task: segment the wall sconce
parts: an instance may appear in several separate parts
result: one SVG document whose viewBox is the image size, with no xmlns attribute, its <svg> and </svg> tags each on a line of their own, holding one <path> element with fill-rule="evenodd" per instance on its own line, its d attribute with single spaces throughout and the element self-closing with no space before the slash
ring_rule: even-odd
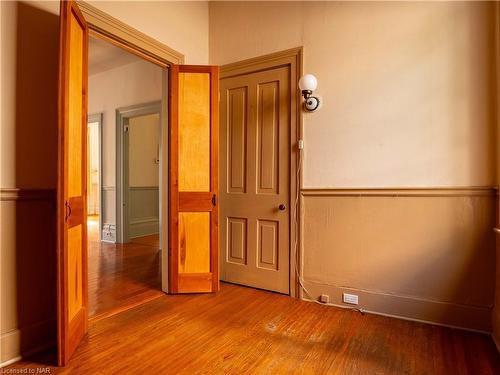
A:
<svg viewBox="0 0 500 375">
<path fill-rule="evenodd" d="M 319 98 L 315 96 L 312 96 L 313 92 L 317 87 L 317 80 L 315 76 L 311 74 L 305 74 L 300 78 L 299 83 L 299 87 L 304 98 L 304 107 L 306 111 L 312 112 L 319 108 L 320 102 Z"/>
</svg>

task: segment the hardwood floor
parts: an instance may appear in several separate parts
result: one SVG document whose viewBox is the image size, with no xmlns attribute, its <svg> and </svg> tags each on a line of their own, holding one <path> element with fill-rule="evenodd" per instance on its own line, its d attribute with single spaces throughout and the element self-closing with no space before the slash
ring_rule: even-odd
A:
<svg viewBox="0 0 500 375">
<path fill-rule="evenodd" d="M 154 235 L 137 238 L 126 244 L 117 244 L 100 242 L 98 232 L 98 216 L 88 216 L 88 244 L 89 316 L 95 318 L 101 318 L 117 312 L 134 305 L 139 304 L 157 297 L 163 294 L 161 290 L 161 277 L 159 259 L 159 235 Z"/>
<path fill-rule="evenodd" d="M 222 283 L 220 293 L 210 294 L 164 296 L 111 317 L 92 322 L 89 333 L 66 368 L 51 368 L 52 373 L 63 374 L 338 374 L 472 374 L 477 375 L 500 374 L 499 356 L 490 337 L 486 335 L 355 312 L 297 300 L 283 295 Z M 11 368 L 42 367 L 51 359 L 49 354 L 14 364 Z"/>
</svg>

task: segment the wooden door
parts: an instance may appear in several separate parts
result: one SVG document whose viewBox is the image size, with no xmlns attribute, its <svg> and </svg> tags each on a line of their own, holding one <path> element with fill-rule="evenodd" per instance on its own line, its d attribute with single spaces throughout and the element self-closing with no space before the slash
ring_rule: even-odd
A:
<svg viewBox="0 0 500 375">
<path fill-rule="evenodd" d="M 221 280 L 288 294 L 290 290 L 289 286 L 290 240 L 290 77 L 289 66 L 221 79 L 221 203 Z"/>
<path fill-rule="evenodd" d="M 217 67 L 201 66 L 174 65 L 169 69 L 170 79 L 170 211 L 170 247 L 169 292 L 176 293 L 213 292 L 219 290 L 219 273 L 218 196 L 218 93 L 219 71 Z"/>
<path fill-rule="evenodd" d="M 72 1 L 60 1 L 60 56 L 59 101 L 58 196 L 57 200 L 58 236 L 58 350 L 58 365 L 65 365 L 87 331 L 87 273 L 86 184 L 87 96 L 87 61 L 88 31 L 86 23 L 76 4 Z"/>
</svg>

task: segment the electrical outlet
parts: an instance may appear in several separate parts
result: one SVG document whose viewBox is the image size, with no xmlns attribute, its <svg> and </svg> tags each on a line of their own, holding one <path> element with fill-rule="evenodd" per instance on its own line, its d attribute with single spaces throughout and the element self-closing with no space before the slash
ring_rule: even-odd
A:
<svg viewBox="0 0 500 375">
<path fill-rule="evenodd" d="M 343 293 L 343 301 L 344 303 L 353 304 L 357 305 L 358 303 L 358 295 L 349 294 L 345 293 Z"/>
<path fill-rule="evenodd" d="M 323 294 L 321 295 L 320 296 L 320 302 L 325 303 L 329 303 L 329 295 Z"/>
</svg>

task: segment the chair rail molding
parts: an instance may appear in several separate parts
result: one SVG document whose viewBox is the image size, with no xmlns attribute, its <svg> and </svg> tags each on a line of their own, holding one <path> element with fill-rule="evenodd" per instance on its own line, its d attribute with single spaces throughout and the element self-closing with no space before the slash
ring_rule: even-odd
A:
<svg viewBox="0 0 500 375">
<path fill-rule="evenodd" d="M 362 187 L 302 188 L 300 193 L 304 196 L 352 196 L 367 197 L 371 196 L 380 197 L 424 197 L 433 196 L 437 197 L 458 196 L 496 196 L 498 193 L 498 186 L 465 186 L 457 187 L 451 186 L 449 187 Z"/>
<path fill-rule="evenodd" d="M 29 189 L 21 188 L 0 188 L 0 201 L 9 201 L 32 200 L 55 200 L 56 194 L 56 189 L 43 189 L 27 188 Z"/>
</svg>

